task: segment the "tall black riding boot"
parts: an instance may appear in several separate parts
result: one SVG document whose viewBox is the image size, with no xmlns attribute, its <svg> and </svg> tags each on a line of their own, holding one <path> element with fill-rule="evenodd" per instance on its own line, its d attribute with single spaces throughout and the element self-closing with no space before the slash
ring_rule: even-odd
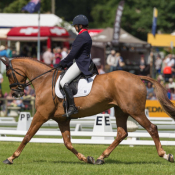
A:
<svg viewBox="0 0 175 175">
<path fill-rule="evenodd" d="M 66 100 L 67 100 L 69 104 L 69 108 L 66 115 L 65 113 L 63 116 L 68 117 L 69 117 L 73 114 L 79 113 L 78 112 L 78 110 L 76 106 L 75 107 L 74 99 L 71 89 L 70 89 L 68 84 L 66 83 L 63 88 L 64 91 L 66 95 Z"/>
</svg>

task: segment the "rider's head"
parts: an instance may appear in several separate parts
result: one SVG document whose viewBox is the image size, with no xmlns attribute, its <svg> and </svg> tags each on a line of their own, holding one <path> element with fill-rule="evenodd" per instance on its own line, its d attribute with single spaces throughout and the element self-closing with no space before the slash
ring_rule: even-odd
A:
<svg viewBox="0 0 175 175">
<path fill-rule="evenodd" d="M 78 33 L 79 32 L 80 32 L 81 29 L 89 27 L 88 26 L 88 20 L 86 16 L 84 15 L 77 15 L 73 20 L 73 25 Z"/>
</svg>

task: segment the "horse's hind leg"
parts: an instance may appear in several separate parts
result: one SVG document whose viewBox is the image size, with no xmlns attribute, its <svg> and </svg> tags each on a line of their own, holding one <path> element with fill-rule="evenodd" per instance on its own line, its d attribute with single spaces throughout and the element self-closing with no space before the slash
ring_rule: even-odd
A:
<svg viewBox="0 0 175 175">
<path fill-rule="evenodd" d="M 127 125 L 128 114 L 124 113 L 119 107 L 115 107 L 115 113 L 117 128 L 117 136 L 113 143 L 103 152 L 101 156 L 97 159 L 96 164 L 103 164 L 104 162 L 104 158 L 107 158 L 114 149 L 119 145 L 122 140 L 126 138 L 128 134 L 127 131 L 127 127 L 126 123 Z"/>
<path fill-rule="evenodd" d="M 162 157 L 167 160 L 171 162 L 174 162 L 173 155 L 169 154 L 167 155 L 165 151 L 163 149 L 161 145 L 158 133 L 157 126 L 151 123 L 147 118 L 144 112 L 143 112 L 139 115 L 132 115 L 132 116 L 140 125 L 146 129 L 151 136 L 155 143 L 156 148 L 159 156 Z"/>
<path fill-rule="evenodd" d="M 58 121 L 58 124 L 63 137 L 64 143 L 68 150 L 69 150 L 76 155 L 78 159 L 87 163 L 89 163 L 94 164 L 95 162 L 94 158 L 89 156 L 87 158 L 82 154 L 77 151 L 77 149 L 76 151 L 72 145 L 71 141 L 70 132 L 70 122 L 68 119 L 67 121 L 63 121 L 63 122 Z"/>
<path fill-rule="evenodd" d="M 37 112 L 34 116 L 30 127 L 28 131 L 23 140 L 18 148 L 13 154 L 12 156 L 7 159 L 3 161 L 3 163 L 8 164 L 12 164 L 14 159 L 18 158 L 20 155 L 22 151 L 26 145 L 31 139 L 42 125 L 45 121 L 46 123 L 46 120 L 42 118 L 42 116 Z"/>
</svg>

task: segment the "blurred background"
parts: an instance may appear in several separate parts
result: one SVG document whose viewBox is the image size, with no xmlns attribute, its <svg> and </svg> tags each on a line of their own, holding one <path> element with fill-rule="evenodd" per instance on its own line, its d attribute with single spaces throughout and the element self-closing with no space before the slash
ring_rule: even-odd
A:
<svg viewBox="0 0 175 175">
<path fill-rule="evenodd" d="M 54 0 L 7 0 L 0 2 L 0 56 L 5 56 L 12 59 L 16 57 L 31 57 L 47 64 L 53 67 L 57 65 L 70 51 L 72 42 L 76 39 L 77 34 L 74 28 L 71 24 L 74 17 L 79 14 L 85 14 L 89 20 L 89 33 L 93 41 L 91 53 L 91 57 L 95 63 L 100 74 L 107 73 L 112 71 L 123 70 L 138 75 L 150 76 L 158 81 L 166 88 L 168 98 L 175 101 L 175 51 L 174 47 L 175 43 L 175 15 L 174 13 L 175 1 L 165 0 L 146 1 L 138 0 L 129 0 L 125 1 L 115 0 L 90 0 L 92 1 L 84 0 Z M 18 110 L 30 110 L 34 115 L 34 105 L 35 93 L 33 87 L 26 87 L 24 99 L 16 100 L 12 98 L 7 78 L 5 75 L 5 67 L 1 62 L 0 67 L 0 106 L 1 110 L 0 115 L 9 115 L 14 107 Z M 167 116 L 156 102 L 156 98 L 154 88 L 151 83 L 144 82 L 147 88 L 147 101 L 146 108 L 150 111 L 150 116 L 154 116 L 158 115 Z"/>
</svg>

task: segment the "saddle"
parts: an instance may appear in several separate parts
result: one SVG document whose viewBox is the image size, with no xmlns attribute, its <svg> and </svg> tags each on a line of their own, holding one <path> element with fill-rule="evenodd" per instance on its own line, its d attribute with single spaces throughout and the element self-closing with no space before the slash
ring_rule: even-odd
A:
<svg viewBox="0 0 175 175">
<path fill-rule="evenodd" d="M 69 86 L 74 96 L 75 95 L 76 95 L 78 91 L 78 83 L 80 79 L 85 79 L 86 78 L 82 73 L 77 77 L 73 80 L 73 81 L 69 83 Z M 68 70 L 63 70 L 60 75 L 60 82 L 61 80 L 67 71 Z M 65 95 L 65 94 L 63 90 L 63 89 L 59 83 L 59 86 L 60 90 L 63 95 L 64 97 Z"/>
<path fill-rule="evenodd" d="M 95 75 L 98 75 L 98 71 L 94 63 L 92 62 L 90 65 L 89 70 L 92 74 L 92 76 L 86 76 L 81 73 L 81 74 L 72 81 L 69 83 L 69 87 L 71 90 L 73 94 L 73 96 L 77 94 L 78 90 L 78 84 L 81 78 L 82 79 L 86 79 L 91 77 Z M 63 105 L 65 113 L 66 113 L 66 109 L 70 108 L 69 107 L 66 99 L 66 95 L 63 89 L 59 83 L 59 87 L 60 91 L 62 94 L 64 98 Z M 67 70 L 62 70 L 62 72 L 60 74 L 60 80 L 62 79 L 65 74 Z"/>
<path fill-rule="evenodd" d="M 89 76 L 89 77 L 82 74 L 82 73 L 72 81 L 69 83 L 69 86 L 72 91 L 73 95 L 76 95 L 78 91 L 78 83 L 80 79 L 86 79 L 91 77 L 95 75 L 98 75 L 98 71 L 94 63 L 92 62 L 89 68 L 89 70 L 92 74 L 92 76 Z M 61 80 L 65 74 L 67 70 L 66 68 L 66 70 L 62 70 L 62 72 L 60 74 L 60 82 Z M 59 83 L 59 88 L 63 96 L 65 96 L 65 94 L 60 84 Z"/>
</svg>

